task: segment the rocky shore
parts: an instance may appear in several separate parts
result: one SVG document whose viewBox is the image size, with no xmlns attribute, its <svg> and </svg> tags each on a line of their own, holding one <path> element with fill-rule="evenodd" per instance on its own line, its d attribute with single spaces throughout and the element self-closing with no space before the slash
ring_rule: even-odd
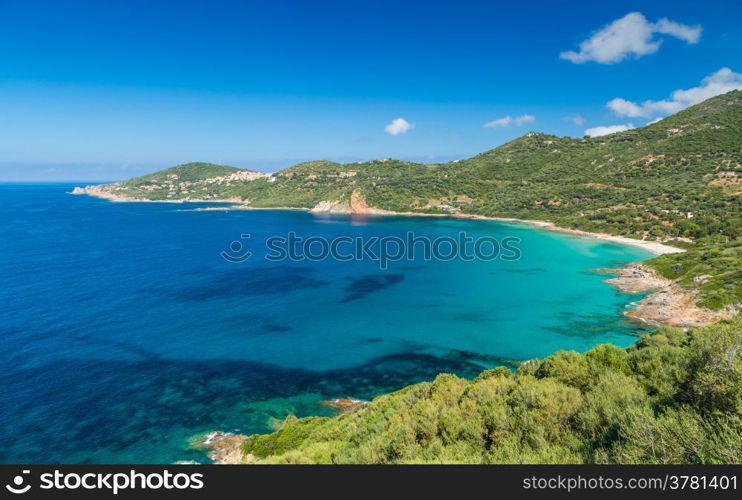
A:
<svg viewBox="0 0 742 500">
<path fill-rule="evenodd" d="M 354 190 L 351 194 L 350 198 L 348 202 L 336 201 L 322 201 L 315 205 L 310 211 L 314 213 L 345 214 L 354 215 L 397 215 L 396 212 L 369 207 L 362 193 L 358 190 Z"/>
<path fill-rule="evenodd" d="M 249 464 L 255 460 L 251 454 L 244 455 L 242 445 L 249 436 L 230 432 L 214 431 L 203 435 L 197 436 L 190 441 L 191 448 L 206 450 L 209 458 L 216 465 Z M 352 413 L 366 406 L 368 401 L 348 397 L 322 401 L 318 404 L 334 409 L 338 414 Z"/>
<path fill-rule="evenodd" d="M 250 457 L 243 457 L 242 444 L 248 436 L 226 432 L 216 431 L 195 438 L 191 443 L 192 448 L 203 449 L 208 450 L 208 455 L 214 464 L 239 464 L 249 462 Z"/>
<path fill-rule="evenodd" d="M 733 317 L 736 313 L 735 309 L 730 307 L 719 310 L 712 310 L 700 307 L 696 304 L 696 294 L 684 289 L 671 280 L 663 277 L 647 266 L 640 263 L 633 263 L 623 268 L 613 269 L 598 269 L 597 271 L 606 274 L 618 275 L 603 282 L 616 286 L 623 293 L 636 294 L 647 292 L 653 292 L 636 303 L 634 308 L 625 312 L 625 315 L 655 325 L 666 325 L 682 327 L 691 327 L 702 326 Z"/>
</svg>

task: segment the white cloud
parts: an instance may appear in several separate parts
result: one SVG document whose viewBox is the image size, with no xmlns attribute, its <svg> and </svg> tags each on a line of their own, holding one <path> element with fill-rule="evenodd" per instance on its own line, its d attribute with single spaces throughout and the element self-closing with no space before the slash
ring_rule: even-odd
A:
<svg viewBox="0 0 742 500">
<path fill-rule="evenodd" d="M 386 133 L 394 136 L 406 134 L 410 129 L 414 128 L 414 124 L 409 123 L 408 121 L 401 117 L 393 120 L 385 126 L 384 130 Z"/>
<path fill-rule="evenodd" d="M 621 98 L 615 98 L 605 104 L 607 107 L 619 116 L 638 117 L 645 116 L 644 111 L 641 107 L 634 103 Z"/>
<path fill-rule="evenodd" d="M 482 125 L 486 128 L 502 127 L 506 127 L 511 125 L 518 126 L 528 123 L 531 123 L 535 121 L 535 116 L 526 114 L 520 116 L 514 117 L 509 116 L 502 117 L 485 123 Z"/>
<path fill-rule="evenodd" d="M 699 41 L 702 29 L 700 26 L 691 26 L 685 25 L 671 21 L 666 18 L 662 18 L 658 22 L 654 24 L 654 29 L 657 33 L 668 34 L 674 36 L 691 44 L 695 44 Z"/>
<path fill-rule="evenodd" d="M 563 118 L 566 120 L 572 123 L 577 126 L 582 126 L 585 122 L 585 118 L 579 114 L 573 114 L 565 117 Z"/>
<path fill-rule="evenodd" d="M 629 124 L 622 124 L 606 126 L 601 126 L 590 128 L 584 131 L 584 135 L 591 137 L 598 137 L 628 130 L 635 128 L 630 122 Z"/>
<path fill-rule="evenodd" d="M 618 116 L 651 118 L 658 115 L 665 116 L 676 112 L 715 96 L 729 92 L 733 90 L 742 89 L 742 74 L 734 72 L 728 68 L 723 68 L 705 77 L 699 86 L 688 89 L 673 90 L 669 99 L 656 101 L 646 100 L 640 104 L 620 98 L 614 98 L 605 105 Z"/>
<path fill-rule="evenodd" d="M 664 18 L 655 23 L 649 23 L 644 15 L 638 12 L 632 12 L 593 33 L 591 37 L 580 43 L 578 52 L 572 51 L 565 51 L 560 54 L 560 58 L 565 59 L 577 64 L 592 61 L 604 64 L 611 64 L 620 62 L 630 56 L 638 57 L 656 52 L 663 41 L 654 38 L 655 33 L 673 36 L 692 44 L 697 43 L 702 30 L 701 26 L 690 26 L 674 22 Z"/>
</svg>

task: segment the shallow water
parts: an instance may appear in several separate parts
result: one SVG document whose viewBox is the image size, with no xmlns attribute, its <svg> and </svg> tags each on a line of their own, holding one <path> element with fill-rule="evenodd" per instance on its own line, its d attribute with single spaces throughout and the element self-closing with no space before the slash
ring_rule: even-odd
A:
<svg viewBox="0 0 742 500">
<path fill-rule="evenodd" d="M 427 218 L 378 217 L 372 218 L 326 217 L 292 211 L 192 211 L 193 204 L 117 203 L 66 194 L 73 186 L 57 184 L 0 184 L 0 429 L 0 462 L 170 463 L 179 460 L 204 460 L 203 454 L 186 448 L 190 435 L 217 429 L 249 433 L 269 431 L 276 418 L 329 413 L 319 400 L 347 396 L 366 398 L 447 372 L 471 377 L 485 368 L 546 355 L 560 349 L 585 350 L 598 343 L 631 344 L 642 330 L 620 314 L 635 297 L 621 294 L 590 270 L 651 257 L 641 249 L 507 223 Z M 407 231 L 432 238 L 464 232 L 471 236 L 518 237 L 522 256 L 518 261 L 430 261 L 420 258 L 393 262 L 383 271 L 375 261 L 267 262 L 261 252 L 265 238 L 290 231 L 305 236 L 405 236 Z M 256 254 L 243 263 L 229 263 L 219 255 L 242 233 L 250 233 L 249 246 Z"/>
</svg>

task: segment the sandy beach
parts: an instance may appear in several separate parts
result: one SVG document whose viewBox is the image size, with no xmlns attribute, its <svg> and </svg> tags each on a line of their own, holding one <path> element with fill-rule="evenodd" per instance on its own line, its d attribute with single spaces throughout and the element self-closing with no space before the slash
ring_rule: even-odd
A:
<svg viewBox="0 0 742 500">
<path fill-rule="evenodd" d="M 598 239 L 636 247 L 644 249 L 656 255 L 670 254 L 675 253 L 681 253 L 686 250 L 655 241 L 640 240 L 627 237 L 560 227 L 553 223 L 547 221 L 522 219 L 476 215 L 472 214 L 432 214 L 405 212 L 390 212 L 386 215 L 414 216 L 423 217 L 443 217 L 464 219 L 471 220 L 480 220 L 504 222 L 519 224 L 527 224 L 541 229 L 560 232 Z"/>
</svg>

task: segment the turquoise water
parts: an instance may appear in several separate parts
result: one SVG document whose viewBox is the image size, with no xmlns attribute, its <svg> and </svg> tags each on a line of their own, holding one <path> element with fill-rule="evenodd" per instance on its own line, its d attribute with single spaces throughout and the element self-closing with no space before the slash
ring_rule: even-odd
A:
<svg viewBox="0 0 742 500">
<path fill-rule="evenodd" d="M 471 376 L 486 368 L 547 355 L 559 349 L 585 350 L 598 343 L 631 344 L 642 330 L 620 314 L 635 297 L 621 294 L 590 270 L 651 257 L 644 250 L 506 223 L 425 218 L 379 217 L 371 218 L 323 217 L 301 212 L 267 211 L 192 211 L 193 205 L 150 203 L 117 203 L 66 194 L 73 186 L 0 184 L 0 429 L 0 462 L 170 463 L 179 460 L 205 460 L 202 453 L 187 449 L 188 437 L 215 429 L 248 433 L 269 431 L 276 418 L 329 413 L 318 401 L 339 397 L 369 398 L 445 372 Z M 432 238 L 464 232 L 471 236 L 518 237 L 522 256 L 518 261 L 427 261 L 421 258 L 394 262 L 383 272 L 375 261 L 268 262 L 260 252 L 265 238 L 290 231 L 305 236 L 403 236 L 409 231 Z M 219 255 L 242 233 L 250 233 L 254 257 L 242 263 L 229 263 Z"/>
</svg>

